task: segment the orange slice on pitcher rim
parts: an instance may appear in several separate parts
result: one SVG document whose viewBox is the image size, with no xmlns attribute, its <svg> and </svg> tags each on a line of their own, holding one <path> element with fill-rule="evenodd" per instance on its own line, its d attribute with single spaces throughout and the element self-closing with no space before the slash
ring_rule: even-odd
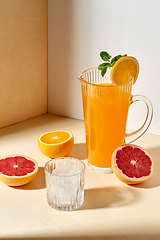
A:
<svg viewBox="0 0 160 240">
<path fill-rule="evenodd" d="M 126 56 L 121 58 L 120 58 L 114 65 L 111 70 L 111 80 L 113 84 L 119 85 L 124 84 L 132 80 L 133 78 L 133 84 L 135 83 L 138 77 L 139 73 L 139 62 L 134 57 L 130 56 Z"/>
<path fill-rule="evenodd" d="M 43 154 L 50 158 L 64 157 L 68 155 L 72 148 L 74 144 L 74 138 L 73 134 L 69 131 L 65 130 L 57 130 L 59 131 L 48 132 L 40 135 L 37 140 L 39 148 Z"/>
</svg>

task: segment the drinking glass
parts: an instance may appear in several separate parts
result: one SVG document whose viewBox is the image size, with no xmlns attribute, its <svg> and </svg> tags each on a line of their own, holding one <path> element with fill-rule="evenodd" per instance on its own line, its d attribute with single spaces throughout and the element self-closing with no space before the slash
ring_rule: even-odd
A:
<svg viewBox="0 0 160 240">
<path fill-rule="evenodd" d="M 45 164 L 45 176 L 46 184 L 47 200 L 49 205 L 54 208 L 60 210 L 66 211 L 70 211 L 78 208 L 83 204 L 84 200 L 84 194 L 85 172 L 85 165 L 81 160 L 74 158 L 68 157 L 64 157 L 62 158 L 56 158 L 49 161 Z"/>
</svg>

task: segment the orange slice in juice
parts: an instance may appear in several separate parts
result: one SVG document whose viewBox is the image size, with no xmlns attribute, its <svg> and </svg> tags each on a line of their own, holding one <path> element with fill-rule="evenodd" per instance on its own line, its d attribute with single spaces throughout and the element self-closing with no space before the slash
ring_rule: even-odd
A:
<svg viewBox="0 0 160 240">
<path fill-rule="evenodd" d="M 139 73 L 139 64 L 137 60 L 133 57 L 129 56 L 125 56 L 125 57 L 120 58 L 114 65 L 111 70 L 111 79 L 112 83 L 118 85 L 125 84 L 127 82 L 131 81 L 133 78 L 133 84 L 135 83 L 138 77 Z"/>
</svg>

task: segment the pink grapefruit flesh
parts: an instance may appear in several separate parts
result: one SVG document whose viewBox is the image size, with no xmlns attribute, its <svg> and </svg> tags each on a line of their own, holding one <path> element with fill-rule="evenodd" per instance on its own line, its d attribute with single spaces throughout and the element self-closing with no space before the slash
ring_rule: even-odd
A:
<svg viewBox="0 0 160 240">
<path fill-rule="evenodd" d="M 25 184 L 31 181 L 36 175 L 38 171 L 38 163 L 34 160 L 29 157 L 24 156 L 20 155 L 11 155 L 13 156 L 8 156 L 0 158 L 0 181 L 10 186 L 20 186 Z"/>
<path fill-rule="evenodd" d="M 118 147 L 114 152 L 112 158 L 112 167 L 113 171 L 118 178 L 123 182 L 124 182 L 128 184 L 137 184 L 143 182 L 147 180 L 153 175 L 154 169 L 154 162 L 153 160 L 147 151 L 138 146 L 129 144 L 131 145 L 126 145 Z"/>
</svg>

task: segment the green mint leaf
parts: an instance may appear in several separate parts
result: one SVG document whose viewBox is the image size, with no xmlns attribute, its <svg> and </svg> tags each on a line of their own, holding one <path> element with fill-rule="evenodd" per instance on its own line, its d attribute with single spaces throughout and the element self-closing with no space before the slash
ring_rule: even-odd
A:
<svg viewBox="0 0 160 240">
<path fill-rule="evenodd" d="M 114 57 L 113 57 L 111 61 L 111 64 L 114 64 L 118 59 L 122 58 L 122 55 L 118 55 Z"/>
<path fill-rule="evenodd" d="M 107 62 L 100 64 L 98 67 L 99 70 L 102 70 L 103 67 L 111 67 L 111 63 L 105 63 Z"/>
<path fill-rule="evenodd" d="M 107 52 L 103 51 L 100 53 L 100 55 L 102 59 L 102 60 L 106 61 L 110 61 L 109 60 L 111 57 Z"/>
<path fill-rule="evenodd" d="M 104 76 L 107 71 L 108 67 L 106 66 L 102 68 L 101 71 L 101 76 L 104 77 Z"/>
<path fill-rule="evenodd" d="M 112 58 L 111 57 L 106 51 L 102 51 L 101 53 L 100 51 L 100 55 L 103 61 L 105 61 L 105 62 L 99 65 L 98 68 L 101 72 L 102 77 L 104 77 L 105 73 L 107 72 L 107 68 L 110 67 L 112 67 L 116 62 L 118 60 L 123 57 L 127 56 L 127 54 L 122 55 L 118 55 L 116 56 L 111 59 Z M 110 58 L 111 60 L 110 62 Z"/>
<path fill-rule="evenodd" d="M 103 78 L 105 74 L 109 66 L 110 67 L 111 67 L 111 63 L 108 63 L 106 62 L 101 64 L 98 66 L 99 71 L 100 69 L 101 71 L 101 75 Z"/>
<path fill-rule="evenodd" d="M 112 58 L 111 63 L 112 67 L 114 65 L 116 61 L 125 56 L 127 56 L 127 54 L 123 55 L 118 55 Z"/>
</svg>

